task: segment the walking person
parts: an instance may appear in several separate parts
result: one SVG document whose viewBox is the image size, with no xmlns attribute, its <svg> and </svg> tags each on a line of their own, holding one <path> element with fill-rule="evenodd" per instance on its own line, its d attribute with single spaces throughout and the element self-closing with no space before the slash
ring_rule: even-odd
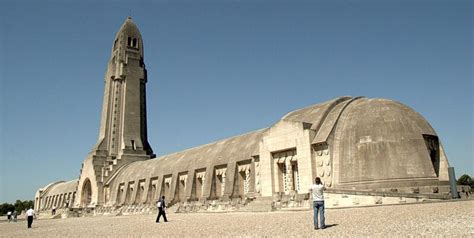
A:
<svg viewBox="0 0 474 238">
<path fill-rule="evenodd" d="M 162 196 L 160 200 L 158 201 L 157 205 L 159 212 L 156 221 L 156 223 L 159 223 L 160 217 L 163 216 L 164 220 L 164 222 L 168 222 L 166 215 L 166 211 L 165 196 Z"/>
<path fill-rule="evenodd" d="M 53 206 L 52 209 L 52 215 L 54 216 L 56 213 L 56 206 Z"/>
<path fill-rule="evenodd" d="M 325 224 L 324 203 L 324 196 L 323 192 L 325 189 L 324 185 L 321 183 L 321 179 L 318 177 L 315 178 L 315 183 L 312 185 L 310 190 L 311 192 L 313 204 L 314 218 L 313 216 L 314 224 L 314 229 L 316 230 L 319 228 L 324 229 L 326 228 Z M 319 212 L 320 222 L 320 226 L 318 226 L 318 214 Z"/>
<path fill-rule="evenodd" d="M 13 212 L 9 211 L 8 210 L 7 215 L 8 222 L 11 222 L 11 217 L 12 213 Z"/>
<path fill-rule="evenodd" d="M 33 224 L 33 219 L 35 215 L 35 213 L 33 209 L 32 208 L 31 206 L 26 212 L 27 220 L 28 228 L 31 228 L 32 222 Z"/>
</svg>

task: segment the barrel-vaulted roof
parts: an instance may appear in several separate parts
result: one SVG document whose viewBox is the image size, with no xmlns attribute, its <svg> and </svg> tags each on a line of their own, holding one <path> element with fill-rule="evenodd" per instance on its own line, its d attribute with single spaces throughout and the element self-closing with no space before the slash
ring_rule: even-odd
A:
<svg viewBox="0 0 474 238">
<path fill-rule="evenodd" d="M 221 165 L 229 163 L 231 161 L 237 161 L 251 159 L 253 155 L 258 155 L 259 144 L 266 129 L 262 129 L 256 131 L 222 140 L 171 154 L 162 156 L 158 158 L 144 161 L 134 162 L 130 164 L 120 172 L 117 181 L 120 182 L 132 181 L 160 174 L 170 174 L 176 171 L 187 171 L 193 169 L 197 169 L 204 168 L 210 165 Z"/>
<path fill-rule="evenodd" d="M 362 97 L 340 97 L 332 100 L 293 111 L 285 115 L 281 120 L 311 124 L 311 129 L 316 132 L 311 144 L 327 142 L 330 134 L 338 128 L 344 128 L 337 133 L 339 143 L 345 144 L 338 147 L 337 154 L 343 157 L 347 154 L 360 154 L 359 159 L 370 163 L 367 159 L 377 155 L 370 151 L 366 153 L 358 152 L 361 137 L 373 140 L 380 140 L 383 145 L 392 143 L 393 154 L 385 155 L 396 161 L 398 152 L 414 146 L 413 138 L 418 142 L 416 151 L 421 151 L 424 147 L 423 134 L 437 135 L 426 120 L 416 112 L 403 104 L 388 99 L 369 99 Z M 156 159 L 131 163 L 120 171 L 115 181 L 122 182 L 133 181 L 153 176 L 173 174 L 177 171 L 182 172 L 214 166 L 227 164 L 233 162 L 249 159 L 253 156 L 258 155 L 260 142 L 268 128 L 266 128 L 242 135 L 233 137 L 182 151 L 160 157 Z M 401 138 L 410 139 L 410 145 L 405 144 L 401 145 Z M 381 158 L 375 157 L 369 160 L 374 161 Z M 384 153 L 392 153 L 388 148 Z M 366 171 L 362 169 L 357 171 Z"/>
<path fill-rule="evenodd" d="M 344 101 L 351 99 L 351 97 L 343 96 L 344 97 L 339 97 L 322 103 L 316 104 L 300 109 L 291 112 L 285 115 L 282 119 L 283 120 L 302 122 L 309 123 L 314 127 L 318 125 L 322 122 L 329 111 L 337 104 Z"/>
<path fill-rule="evenodd" d="M 259 149 L 259 144 L 262 139 L 264 133 L 269 128 L 265 128 L 219 141 L 163 156 L 152 160 L 134 162 L 121 169 L 115 181 L 122 182 L 133 181 L 153 176 L 170 174 L 176 171 L 187 171 L 193 169 L 205 168 L 210 165 L 221 165 L 226 164 L 232 161 L 237 161 L 249 159 L 254 155 L 258 155 Z M 320 125 L 327 115 L 336 105 L 351 99 L 351 97 L 340 97 L 318 104 L 293 111 L 285 115 L 281 120 L 300 122 L 312 124 L 312 129 L 319 129 Z"/>
<path fill-rule="evenodd" d="M 351 102 L 342 113 L 336 128 L 333 156 L 339 163 L 340 171 L 344 171 L 339 178 L 339 183 L 348 183 L 364 181 L 374 181 L 388 179 L 436 178 L 435 171 L 427 149 L 425 136 L 437 137 L 436 133 L 428 122 L 416 111 L 401 103 L 392 100 L 376 98 L 372 99 L 362 98 Z"/>
<path fill-rule="evenodd" d="M 58 195 L 73 192 L 75 192 L 78 181 L 78 179 L 74 179 L 76 180 L 72 180 L 64 182 L 59 182 L 55 184 L 49 189 L 48 190 L 44 196 L 47 196 Z"/>
</svg>

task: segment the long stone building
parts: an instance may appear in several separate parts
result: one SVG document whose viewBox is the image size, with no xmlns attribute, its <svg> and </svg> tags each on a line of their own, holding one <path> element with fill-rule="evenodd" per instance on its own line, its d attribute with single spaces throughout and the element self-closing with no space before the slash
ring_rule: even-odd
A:
<svg viewBox="0 0 474 238">
<path fill-rule="evenodd" d="M 448 193 L 448 161 L 440 140 L 433 128 L 419 113 L 396 101 L 361 97 L 341 97 L 290 112 L 270 127 L 156 158 L 147 138 L 146 93 L 147 73 L 144 62 L 144 47 L 141 34 L 130 16 L 122 25 L 113 42 L 112 51 L 105 77 L 105 86 L 99 136 L 97 143 L 82 164 L 80 176 L 77 180 L 52 183 L 38 190 L 35 199 L 35 207 L 42 212 L 53 208 L 88 209 L 96 213 L 129 212 L 146 212 L 153 208 L 159 196 L 165 195 L 175 211 L 249 210 L 267 210 L 297 207 L 309 207 L 308 189 L 316 176 L 321 177 L 328 189 L 327 206 L 352 206 L 407 202 L 431 199 L 444 199 Z"/>
</svg>

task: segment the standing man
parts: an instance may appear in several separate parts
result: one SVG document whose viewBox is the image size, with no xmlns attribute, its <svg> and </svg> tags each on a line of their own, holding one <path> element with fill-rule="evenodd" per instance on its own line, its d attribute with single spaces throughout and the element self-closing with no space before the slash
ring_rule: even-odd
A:
<svg viewBox="0 0 474 238">
<path fill-rule="evenodd" d="M 160 200 L 158 201 L 157 206 L 159 210 L 158 217 L 157 215 L 156 223 L 159 223 L 159 220 L 162 215 L 164 219 L 164 222 L 168 222 L 166 215 L 166 209 L 165 200 L 165 196 L 162 196 Z"/>
<path fill-rule="evenodd" d="M 33 219 L 35 215 L 34 209 L 33 211 L 32 207 L 30 207 L 26 212 L 27 220 L 28 228 L 32 228 L 31 227 L 33 221 Z"/>
<path fill-rule="evenodd" d="M 320 226 L 319 228 L 324 229 L 325 229 L 325 225 L 324 204 L 324 196 L 323 192 L 325 189 L 324 185 L 321 183 L 321 179 L 317 176 L 315 179 L 315 184 L 312 185 L 310 190 L 311 192 L 313 204 L 314 215 L 313 220 L 314 218 L 314 229 L 317 230 L 318 228 L 318 212 L 319 212 L 320 218 Z"/>
</svg>

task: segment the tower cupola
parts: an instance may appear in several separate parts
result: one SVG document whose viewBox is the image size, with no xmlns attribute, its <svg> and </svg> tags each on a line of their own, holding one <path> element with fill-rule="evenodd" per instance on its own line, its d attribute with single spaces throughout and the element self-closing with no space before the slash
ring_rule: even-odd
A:
<svg viewBox="0 0 474 238">
<path fill-rule="evenodd" d="M 124 60 L 125 51 L 133 54 L 138 54 L 142 60 L 143 58 L 143 43 L 142 38 L 140 32 L 138 28 L 130 16 L 129 16 L 122 25 L 115 37 L 112 52 L 112 59 L 114 55 L 118 60 Z"/>
</svg>

